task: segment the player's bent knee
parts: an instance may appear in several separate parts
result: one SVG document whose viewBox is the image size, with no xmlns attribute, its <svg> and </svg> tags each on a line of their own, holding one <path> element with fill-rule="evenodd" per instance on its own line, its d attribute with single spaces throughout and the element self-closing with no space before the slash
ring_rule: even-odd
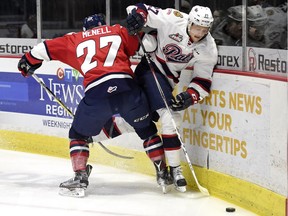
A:
<svg viewBox="0 0 288 216">
<path fill-rule="evenodd" d="M 143 140 L 144 140 L 152 136 L 157 133 L 157 128 L 156 126 L 152 121 L 149 126 L 142 128 L 135 128 L 135 131 L 139 137 Z"/>
</svg>

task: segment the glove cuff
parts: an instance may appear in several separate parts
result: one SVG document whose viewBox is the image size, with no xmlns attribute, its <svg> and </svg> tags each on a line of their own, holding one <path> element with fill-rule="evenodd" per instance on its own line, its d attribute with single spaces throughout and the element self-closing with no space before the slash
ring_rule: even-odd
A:
<svg viewBox="0 0 288 216">
<path fill-rule="evenodd" d="M 36 58 L 31 55 L 31 52 L 29 52 L 25 54 L 25 56 L 27 60 L 30 65 L 34 65 L 41 64 L 43 60 L 40 60 Z"/>
<path fill-rule="evenodd" d="M 200 96 L 199 92 L 196 90 L 192 88 L 189 88 L 185 91 L 189 93 L 192 99 L 193 103 L 193 104 L 197 104 L 199 100 Z"/>
<path fill-rule="evenodd" d="M 148 13 L 147 9 L 143 3 L 138 3 L 134 6 L 136 6 L 136 12 L 142 16 L 146 24 Z"/>
<path fill-rule="evenodd" d="M 147 21 L 147 15 L 148 15 L 146 11 L 140 8 L 137 8 L 136 13 L 140 14 L 144 20 L 144 23 L 148 22 Z"/>
</svg>

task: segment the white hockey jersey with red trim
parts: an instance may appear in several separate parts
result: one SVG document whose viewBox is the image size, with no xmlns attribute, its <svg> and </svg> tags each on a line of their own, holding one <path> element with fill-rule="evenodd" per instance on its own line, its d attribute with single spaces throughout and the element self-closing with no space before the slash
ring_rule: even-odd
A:
<svg viewBox="0 0 288 216">
<path fill-rule="evenodd" d="M 209 33 L 205 38 L 198 42 L 192 43 L 187 31 L 188 19 L 188 15 L 177 10 L 173 9 L 162 9 L 147 5 L 144 4 L 148 12 L 146 26 L 157 29 L 157 38 L 158 46 L 156 51 L 151 56 L 152 60 L 157 66 L 160 71 L 167 76 L 172 88 L 179 80 L 180 74 L 182 70 L 188 67 L 193 67 L 192 79 L 188 87 L 192 87 L 198 91 L 202 99 L 209 94 L 208 89 L 201 85 L 201 82 L 197 82 L 200 80 L 211 82 L 212 78 L 213 69 L 217 62 L 218 53 L 214 39 Z M 136 6 L 129 6 L 126 11 L 130 13 Z"/>
</svg>

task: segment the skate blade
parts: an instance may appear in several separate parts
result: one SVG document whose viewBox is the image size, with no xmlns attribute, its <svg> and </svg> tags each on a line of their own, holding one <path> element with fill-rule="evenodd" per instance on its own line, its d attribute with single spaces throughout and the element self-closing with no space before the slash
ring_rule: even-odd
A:
<svg viewBox="0 0 288 216">
<path fill-rule="evenodd" d="M 85 197 L 85 189 L 83 188 L 67 189 L 69 188 L 60 188 L 59 193 L 59 195 L 64 196 L 72 197 L 81 198 Z"/>
<path fill-rule="evenodd" d="M 183 193 L 186 192 L 186 186 L 175 186 L 175 189 L 178 191 Z"/>
<path fill-rule="evenodd" d="M 171 185 L 159 185 L 159 187 L 161 187 L 163 194 L 166 194 L 171 191 Z"/>
<path fill-rule="evenodd" d="M 161 186 L 163 194 L 166 194 L 167 192 L 167 186 Z"/>
</svg>

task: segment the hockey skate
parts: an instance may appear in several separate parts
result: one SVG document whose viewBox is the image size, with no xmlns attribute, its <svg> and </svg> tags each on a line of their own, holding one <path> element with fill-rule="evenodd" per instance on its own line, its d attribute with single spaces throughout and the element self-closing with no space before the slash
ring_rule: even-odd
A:
<svg viewBox="0 0 288 216">
<path fill-rule="evenodd" d="M 173 184 L 173 182 L 170 176 L 167 168 L 165 164 L 165 168 L 162 168 L 161 170 L 161 162 L 154 162 L 155 168 L 156 168 L 156 172 L 157 182 L 160 187 L 161 185 L 162 191 L 165 195 L 168 191 L 168 186 L 172 184 Z"/>
<path fill-rule="evenodd" d="M 60 187 L 59 194 L 64 196 L 79 197 L 84 197 L 85 195 L 85 191 L 87 188 L 89 184 L 88 178 L 91 172 L 92 168 L 92 166 L 91 165 L 87 165 L 86 168 L 86 170 L 75 172 L 75 176 L 72 178 L 60 184 L 59 187 Z"/>
<path fill-rule="evenodd" d="M 170 174 L 176 190 L 182 192 L 186 192 L 186 187 L 187 183 L 183 175 L 182 174 L 182 170 L 181 166 L 176 166 L 178 167 L 170 167 Z"/>
</svg>

